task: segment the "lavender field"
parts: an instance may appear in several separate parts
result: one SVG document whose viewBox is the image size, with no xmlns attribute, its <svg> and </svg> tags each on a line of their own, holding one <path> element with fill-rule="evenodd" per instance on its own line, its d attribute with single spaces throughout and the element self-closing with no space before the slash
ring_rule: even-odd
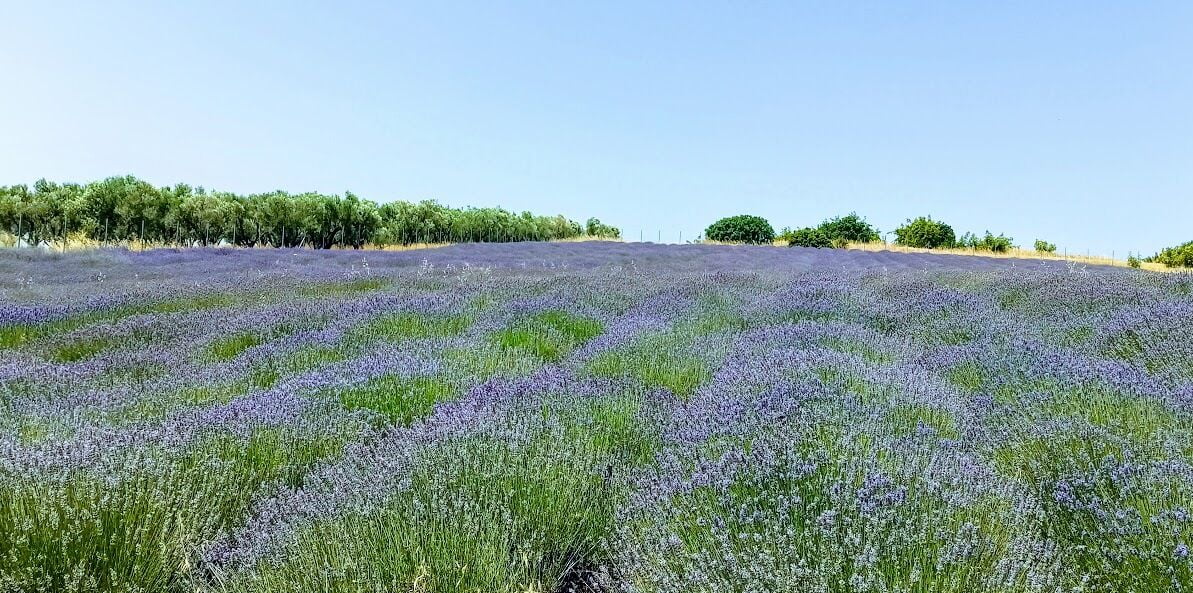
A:
<svg viewBox="0 0 1193 593">
<path fill-rule="evenodd" d="M 538 243 L 475 244 L 406 252 L 223 249 L 0 253 L 0 591 L 456 592 L 1129 592 L 1193 590 L 1193 277 L 1048 261 L 794 248 Z"/>
</svg>

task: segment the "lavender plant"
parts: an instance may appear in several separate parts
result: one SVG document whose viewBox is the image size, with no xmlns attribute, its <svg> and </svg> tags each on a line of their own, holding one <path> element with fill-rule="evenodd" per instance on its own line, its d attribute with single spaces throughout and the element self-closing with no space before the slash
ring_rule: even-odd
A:
<svg viewBox="0 0 1193 593">
<path fill-rule="evenodd" d="M 463 245 L 425 251 L 370 253 L 214 249 L 0 254 L 0 591 L 155 592 L 377 591 L 820 592 L 1193 592 L 1193 325 L 1193 286 L 1188 277 L 1036 260 L 759 247 L 544 243 Z"/>
</svg>

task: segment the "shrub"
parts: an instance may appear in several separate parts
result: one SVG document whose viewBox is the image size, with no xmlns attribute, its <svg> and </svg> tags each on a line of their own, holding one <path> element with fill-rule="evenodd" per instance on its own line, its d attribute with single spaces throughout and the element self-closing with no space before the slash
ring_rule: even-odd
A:
<svg viewBox="0 0 1193 593">
<path fill-rule="evenodd" d="M 1056 245 L 1043 240 L 1037 239 L 1034 244 L 1035 251 L 1045 253 L 1054 253 L 1057 249 Z"/>
<path fill-rule="evenodd" d="M 977 248 L 982 249 L 987 249 L 994 252 L 1004 253 L 1010 250 L 1013 246 L 1011 237 L 1004 236 L 1000 233 L 997 237 L 993 236 L 988 230 L 985 236 Z"/>
<path fill-rule="evenodd" d="M 1135 255 L 1129 254 L 1127 261 L 1128 266 L 1132 268 L 1141 268 L 1141 260 L 1137 257 Z"/>
<path fill-rule="evenodd" d="M 710 240 L 716 241 L 758 244 L 772 243 L 776 237 L 773 228 L 764 218 L 750 215 L 740 215 L 721 219 L 709 226 L 705 232 L 705 237 Z"/>
<path fill-rule="evenodd" d="M 585 228 L 585 234 L 591 237 L 607 238 L 616 239 L 621 237 L 621 233 L 618 228 L 603 223 L 598 219 L 594 217 L 587 220 Z"/>
<path fill-rule="evenodd" d="M 833 247 L 833 241 L 820 229 L 807 227 L 809 228 L 798 229 L 787 234 L 788 245 L 794 247 L 828 248 Z"/>
<path fill-rule="evenodd" d="M 1162 264 L 1168 267 L 1193 267 L 1193 240 L 1178 246 L 1166 248 L 1147 260 L 1153 262 Z"/>
<path fill-rule="evenodd" d="M 995 236 L 987 230 L 985 234 L 981 239 L 971 233 L 966 233 L 956 242 L 956 246 L 1002 253 L 1008 251 L 1012 246 L 1012 238 L 1001 235 Z"/>
<path fill-rule="evenodd" d="M 947 224 L 934 220 L 929 216 L 909 220 L 902 226 L 895 230 L 897 243 L 905 246 L 929 249 L 954 246 L 956 242 L 954 230 Z"/>
<path fill-rule="evenodd" d="M 878 241 L 880 237 L 878 231 L 855 212 L 851 212 L 848 216 L 838 217 L 822 222 L 817 229 L 829 238 L 832 242 L 842 244 L 846 242 L 869 242 Z"/>
</svg>

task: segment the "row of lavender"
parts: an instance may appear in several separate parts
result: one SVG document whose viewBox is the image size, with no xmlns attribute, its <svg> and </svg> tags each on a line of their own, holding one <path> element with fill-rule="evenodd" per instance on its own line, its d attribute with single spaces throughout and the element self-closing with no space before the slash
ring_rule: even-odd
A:
<svg viewBox="0 0 1193 593">
<path fill-rule="evenodd" d="M 1185 591 L 1193 589 L 1193 293 L 1190 277 L 1006 260 L 761 248 L 600 245 L 471 245 L 412 254 L 319 254 L 213 250 L 8 256 L 0 263 L 0 591 L 554 591 Z"/>
</svg>

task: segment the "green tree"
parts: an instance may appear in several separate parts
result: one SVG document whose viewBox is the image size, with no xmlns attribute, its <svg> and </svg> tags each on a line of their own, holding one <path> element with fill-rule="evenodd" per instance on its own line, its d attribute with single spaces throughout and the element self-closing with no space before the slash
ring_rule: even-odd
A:
<svg viewBox="0 0 1193 593">
<path fill-rule="evenodd" d="M 0 222 L 8 233 L 14 236 L 23 244 L 36 244 L 35 236 L 37 232 L 33 214 L 31 211 L 34 206 L 34 197 L 26 185 L 15 185 L 7 187 L 0 187 Z"/>
<path fill-rule="evenodd" d="M 909 220 L 902 226 L 895 230 L 897 243 L 905 246 L 931 249 L 953 247 L 956 243 L 955 233 L 950 225 L 934 220 L 929 216 Z"/>
<path fill-rule="evenodd" d="M 515 213 L 499 208 L 451 208 L 430 200 L 414 203 L 399 201 L 380 205 L 347 192 L 343 196 L 314 193 L 291 194 L 281 191 L 250 195 L 216 192 L 183 184 L 159 188 L 132 176 L 112 177 L 83 186 L 39 180 L 32 188 L 22 185 L 0 187 L 0 229 L 20 238 L 22 243 L 34 245 L 64 239 L 67 233 L 82 234 L 96 240 L 115 242 L 139 240 L 190 246 L 223 244 L 321 248 L 344 247 L 362 248 L 366 243 L 397 244 L 473 241 L 537 241 L 576 237 L 586 233 L 606 237 L 619 237 L 619 230 L 592 218 L 587 227 L 561 216 L 543 216 L 528 212 Z"/>
<path fill-rule="evenodd" d="M 715 222 L 705 230 L 705 237 L 710 240 L 717 241 L 753 244 L 765 244 L 772 243 L 775 238 L 775 233 L 770 223 L 761 217 L 750 215 L 739 215 L 721 219 Z"/>
<path fill-rule="evenodd" d="M 346 192 L 345 197 L 339 204 L 337 220 L 341 236 L 338 244 L 344 246 L 350 246 L 355 249 L 359 249 L 372 239 L 380 223 L 380 218 L 377 205 L 370 201 L 361 199 L 350 192 Z"/>
<path fill-rule="evenodd" d="M 594 217 L 587 220 L 584 234 L 591 237 L 606 238 L 621 238 L 621 231 L 616 227 L 606 225 L 598 219 Z"/>
<path fill-rule="evenodd" d="M 986 231 L 984 237 L 979 237 L 972 233 L 965 233 L 961 238 L 957 240 L 955 246 L 995 252 L 1007 252 L 1012 246 L 1013 239 L 1002 235 L 994 236 L 991 232 Z"/>
<path fill-rule="evenodd" d="M 880 237 L 878 231 L 864 219 L 855 212 L 851 212 L 849 215 L 836 217 L 825 221 L 819 225 L 818 230 L 834 243 L 842 246 L 849 242 L 869 242 L 878 241 Z"/>
<path fill-rule="evenodd" d="M 830 248 L 834 246 L 833 240 L 825 232 L 818 228 L 807 227 L 787 233 L 788 247 L 797 247 Z"/>
<path fill-rule="evenodd" d="M 193 193 L 179 191 L 175 193 L 179 202 L 170 218 L 173 228 L 167 228 L 166 242 L 180 242 L 185 245 L 193 245 L 197 244 L 205 246 L 218 244 L 223 240 L 231 241 L 238 217 L 243 215 L 238 203 L 225 194 L 209 194 L 204 191 Z"/>
<path fill-rule="evenodd" d="M 1168 267 L 1193 267 L 1193 241 L 1192 241 L 1173 247 L 1165 248 L 1155 255 L 1145 260 L 1148 261 L 1162 264 Z"/>
<path fill-rule="evenodd" d="M 143 239 L 150 241 L 161 241 L 171 234 L 167 230 L 171 218 L 170 214 L 173 203 L 173 194 L 161 191 L 150 184 L 131 176 L 107 178 L 87 185 L 83 192 L 83 200 L 87 213 L 95 223 L 96 231 L 103 233 L 108 241 L 129 241 Z M 92 236 L 104 241 L 103 236 Z"/>
</svg>

